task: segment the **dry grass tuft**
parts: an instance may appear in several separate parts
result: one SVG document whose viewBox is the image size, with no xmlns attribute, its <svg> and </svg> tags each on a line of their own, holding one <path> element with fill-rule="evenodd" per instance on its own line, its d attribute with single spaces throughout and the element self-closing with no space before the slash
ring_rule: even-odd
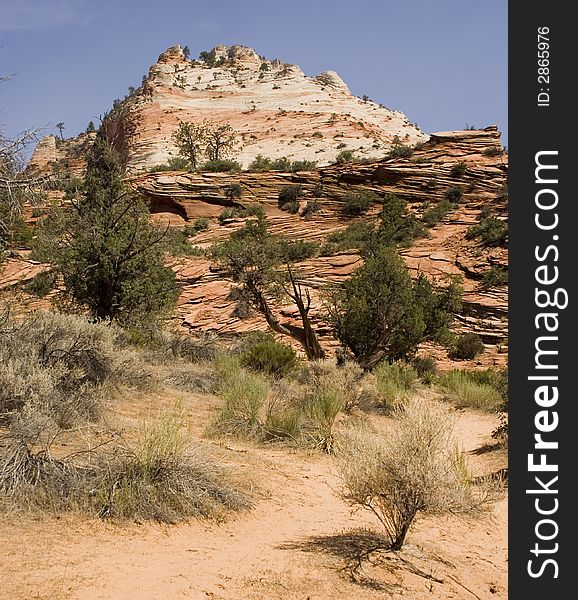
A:
<svg viewBox="0 0 578 600">
<path fill-rule="evenodd" d="M 165 416 L 156 423 L 145 425 L 136 444 L 129 444 L 117 435 L 113 435 L 99 447 L 79 451 L 63 458 L 55 458 L 49 447 L 38 449 L 20 439 L 5 435 L 0 441 L 0 502 L 5 510 L 31 510 L 45 512 L 79 511 L 104 518 L 141 521 L 148 520 L 172 523 L 194 517 L 222 519 L 230 510 L 239 510 L 251 507 L 251 497 L 226 468 L 212 459 L 199 448 L 189 448 L 182 415 L 176 411 Z"/>
<path fill-rule="evenodd" d="M 225 468 L 206 456 L 201 450 L 189 448 L 184 434 L 182 417 L 177 412 L 166 416 L 157 423 L 143 427 L 139 441 L 135 446 L 125 445 L 115 449 L 114 454 L 101 460 L 95 494 L 99 517 L 144 520 L 174 523 L 191 517 L 222 518 L 228 510 L 237 510 L 249 508 L 251 504 L 249 496 L 234 484 L 230 474 Z"/>
<path fill-rule="evenodd" d="M 487 371 L 451 370 L 438 377 L 437 383 L 448 396 L 450 401 L 459 408 L 470 408 L 486 412 L 498 412 L 503 402 L 499 387 L 498 374 Z"/>
<path fill-rule="evenodd" d="M 396 410 L 407 402 L 415 389 L 418 379 L 417 371 L 409 365 L 400 362 L 390 364 L 386 362 L 382 362 L 373 371 L 376 381 L 376 385 L 379 396 L 379 406 L 386 414 Z"/>
</svg>

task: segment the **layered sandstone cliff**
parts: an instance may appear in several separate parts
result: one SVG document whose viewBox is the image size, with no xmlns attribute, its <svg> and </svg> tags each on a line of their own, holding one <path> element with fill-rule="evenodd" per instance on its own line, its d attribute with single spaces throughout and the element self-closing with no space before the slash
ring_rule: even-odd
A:
<svg viewBox="0 0 578 600">
<path fill-rule="evenodd" d="M 161 55 L 140 87 L 115 107 L 115 142 L 120 145 L 128 167 L 128 185 L 147 200 L 155 218 L 180 226 L 199 218 L 208 218 L 209 230 L 197 234 L 190 241 L 203 250 L 245 224 L 243 219 L 218 219 L 223 207 L 259 205 L 264 209 L 271 232 L 291 238 L 325 242 L 329 234 L 344 229 L 353 219 L 342 214 L 343 198 L 349 191 L 372 190 L 380 197 L 391 192 L 405 199 L 418 217 L 446 197 L 450 190 L 459 190 L 457 205 L 429 233 L 401 252 L 412 272 L 421 271 L 439 280 L 451 275 L 462 277 L 464 308 L 457 321 L 456 332 L 478 332 L 487 346 L 483 364 L 504 364 L 506 356 L 502 353 L 507 337 L 507 285 L 483 286 L 482 277 L 492 267 L 507 268 L 507 247 L 487 247 L 479 240 L 466 238 L 466 231 L 479 220 L 482 211 L 507 221 L 507 155 L 503 153 L 497 128 L 436 133 L 428 136 L 410 124 L 404 115 L 352 95 L 343 81 L 333 71 L 309 78 L 298 67 L 278 61 L 268 61 L 248 48 L 219 46 L 199 60 L 186 60 L 180 47 L 171 48 Z M 229 122 L 239 132 L 241 143 L 234 157 L 247 166 L 256 155 L 314 160 L 321 166 L 315 170 L 290 173 L 281 171 L 226 173 L 148 172 L 150 166 L 164 162 L 176 153 L 170 137 L 180 121 L 201 122 L 204 118 L 219 123 Z M 213 331 L 226 335 L 267 328 L 263 318 L 255 314 L 240 316 L 231 292 L 233 285 L 206 257 L 188 257 L 172 261 L 182 288 L 175 319 L 181 327 L 194 331 Z M 363 263 L 354 249 L 322 254 L 299 264 L 300 276 L 313 292 L 312 318 L 326 349 L 336 345 L 324 317 L 322 293 L 328 282 L 342 281 Z M 38 173 L 82 173 L 85 155 L 94 134 L 85 134 L 65 142 L 49 136 L 40 142 L 28 168 Z M 17 256 L 6 264 L 0 290 L 13 289 L 43 268 Z M 300 184 L 303 191 L 297 215 L 278 209 L 279 190 L 289 184 Z M 410 146 L 422 141 L 408 158 L 384 158 L 395 139 Z M 342 149 L 354 150 L 356 157 L 365 160 L 338 165 L 332 163 Z M 297 318 L 297 308 L 289 304 L 276 306 L 288 322 Z M 379 201 L 360 219 L 376 221 L 380 208 Z M 227 187 L 237 183 L 242 194 L 232 200 L 227 194 Z M 30 307 L 37 308 L 43 301 L 31 300 Z M 306 210 L 314 202 L 316 211 Z"/>
<path fill-rule="evenodd" d="M 187 60 L 180 46 L 175 46 L 162 53 L 143 80 L 142 85 L 116 106 L 119 119 L 131 121 L 131 132 L 115 142 L 125 145 L 128 170 L 133 173 L 146 170 L 178 154 L 171 137 L 181 120 L 199 123 L 206 119 L 217 124 L 230 123 L 239 136 L 234 158 L 246 167 L 259 153 L 272 158 L 287 157 L 293 160 L 313 160 L 322 165 L 332 162 L 342 149 L 354 150 L 359 157 L 377 157 L 385 155 L 395 138 L 410 146 L 429 137 L 409 122 L 405 115 L 364 98 L 354 96 L 340 77 L 331 70 L 312 77 L 306 76 L 298 66 L 261 57 L 252 49 L 241 46 L 217 46 L 201 60 Z M 68 160 L 67 147 L 73 156 L 78 138 L 56 144 L 57 140 L 51 136 L 40 142 L 30 164 L 35 170 L 46 171 L 50 162 Z"/>
<path fill-rule="evenodd" d="M 209 230 L 195 236 L 192 242 L 202 248 L 225 238 L 244 223 L 244 219 L 233 219 L 220 223 L 217 218 L 224 207 L 234 205 L 244 207 L 257 203 L 264 208 L 271 231 L 293 239 L 304 239 L 323 242 L 330 233 L 345 228 L 352 220 L 342 215 L 343 197 L 348 191 L 369 190 L 379 194 L 394 193 L 408 201 L 410 208 L 418 215 L 423 214 L 424 207 L 440 201 L 452 189 L 459 189 L 462 195 L 455 208 L 425 236 L 401 253 L 414 273 L 421 271 L 439 280 L 451 274 L 461 277 L 464 293 L 464 309 L 458 320 L 457 331 L 475 332 L 497 352 L 507 339 L 507 285 L 485 288 L 481 281 L 484 273 L 493 266 L 507 267 L 507 251 L 505 247 L 486 247 L 479 241 L 466 239 L 466 230 L 477 222 L 483 209 L 499 219 L 507 220 L 506 157 L 488 150 L 500 149 L 500 134 L 494 126 L 485 130 L 437 133 L 409 158 L 383 160 L 365 164 L 351 164 L 295 173 L 276 172 L 227 174 L 223 173 L 162 173 L 142 175 L 129 179 L 133 188 L 149 200 L 153 212 L 176 225 L 199 218 L 210 219 Z M 259 315 L 240 320 L 230 293 L 231 286 L 206 258 L 187 258 L 174 265 L 183 286 L 178 311 L 180 323 L 194 330 L 210 330 L 222 333 L 236 333 L 267 327 Z M 327 282 L 343 280 L 362 264 L 359 256 L 352 252 L 342 252 L 332 256 L 320 256 L 303 262 L 299 267 L 303 279 L 314 291 L 313 318 L 322 333 L 322 341 L 331 346 L 332 340 L 324 320 L 320 292 Z M 300 213 L 293 215 L 278 208 L 278 192 L 288 184 L 300 184 L 304 190 Z M 241 196 L 233 201 L 226 197 L 226 188 L 233 183 L 241 185 Z M 296 307 L 288 305 L 280 308 L 288 320 L 298 317 Z M 304 217 L 304 208 L 314 200 L 318 205 L 317 211 Z M 380 208 L 378 203 L 363 219 L 375 220 Z M 464 163 L 466 171 L 458 177 L 454 172 L 455 164 Z M 501 365 L 506 357 L 495 353 L 492 359 Z"/>
</svg>

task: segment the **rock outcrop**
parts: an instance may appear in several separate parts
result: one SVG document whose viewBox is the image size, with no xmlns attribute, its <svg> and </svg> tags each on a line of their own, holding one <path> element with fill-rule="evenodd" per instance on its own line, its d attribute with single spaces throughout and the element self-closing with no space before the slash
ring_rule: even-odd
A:
<svg viewBox="0 0 578 600">
<path fill-rule="evenodd" d="M 408 158 L 383 160 L 370 163 L 325 167 L 315 171 L 248 173 L 158 173 L 133 177 L 129 180 L 134 189 L 148 200 L 156 217 L 177 224 L 201 218 L 210 219 L 210 229 L 194 237 L 193 243 L 202 248 L 226 237 L 245 222 L 234 218 L 219 224 L 217 218 L 225 206 L 233 205 L 244 207 L 257 203 L 264 209 L 271 231 L 293 239 L 304 239 L 323 242 L 330 233 L 345 228 L 352 220 L 342 215 L 343 195 L 352 190 L 369 190 L 381 195 L 393 192 L 406 200 L 417 215 L 423 214 L 424 207 L 440 201 L 453 189 L 461 193 L 456 207 L 425 236 L 401 252 L 413 273 L 421 271 L 439 280 L 451 275 L 462 277 L 464 309 L 458 320 L 457 331 L 478 333 L 486 343 L 497 352 L 487 354 L 488 363 L 504 364 L 505 355 L 500 353 L 507 336 L 507 285 L 484 288 L 481 281 L 484 273 L 493 266 L 507 267 L 507 250 L 502 247 L 486 247 L 478 241 L 465 239 L 466 230 L 478 221 L 482 209 L 501 219 L 507 219 L 506 156 L 494 150 L 501 148 L 500 135 L 494 126 L 484 130 L 438 133 Z M 181 323 L 192 330 L 211 330 L 226 334 L 265 328 L 264 320 L 257 315 L 244 319 L 239 319 L 229 295 L 231 286 L 205 258 L 182 259 L 175 267 L 183 286 L 178 312 Z M 305 282 L 318 293 L 328 281 L 341 281 L 361 265 L 361 258 L 355 253 L 341 253 L 334 256 L 322 256 L 305 261 L 298 267 Z M 300 213 L 293 215 L 278 209 L 278 196 L 282 186 L 299 183 L 304 191 Z M 322 341 L 330 347 L 333 343 L 323 319 L 319 294 L 314 292 L 313 317 L 322 334 Z M 226 197 L 226 189 L 232 182 L 241 185 L 241 196 L 233 201 Z M 281 308 L 287 319 L 297 317 L 296 307 L 286 306 Z M 317 211 L 306 216 L 304 210 L 308 202 L 317 202 Z M 376 205 L 363 219 L 376 219 L 380 207 Z M 463 162 L 466 171 L 459 175 L 455 167 Z"/>
<path fill-rule="evenodd" d="M 340 77 L 332 70 L 313 77 L 307 77 L 299 67 L 277 60 L 267 60 L 251 49 L 241 46 L 218 46 L 198 60 L 187 60 L 178 45 L 162 53 L 143 81 L 124 101 L 116 103 L 120 119 L 131 120 L 135 127 L 129 138 L 115 141 L 125 144 L 128 171 L 135 173 L 146 170 L 178 154 L 171 138 L 180 121 L 202 122 L 205 118 L 214 123 L 230 123 L 239 136 L 235 158 L 245 167 L 259 154 L 274 158 L 287 157 L 292 160 L 313 160 L 322 165 L 332 162 L 342 149 L 353 150 L 359 157 L 377 157 L 385 155 L 395 138 L 410 146 L 429 137 L 409 122 L 406 116 L 369 100 L 354 96 Z M 45 171 L 51 162 L 69 159 L 67 147 L 73 155 L 77 138 L 59 143 L 60 151 L 54 151 L 55 139 L 51 137 L 41 141 L 31 163 L 34 170 Z"/>
<path fill-rule="evenodd" d="M 199 218 L 208 219 L 208 229 L 195 235 L 191 242 L 202 250 L 244 225 L 244 218 L 218 219 L 224 207 L 258 205 L 264 210 L 271 231 L 289 238 L 325 242 L 331 233 L 344 229 L 352 220 L 342 214 L 344 196 L 351 191 L 367 190 L 382 196 L 391 192 L 405 199 L 419 218 L 427 208 L 451 196 L 456 205 L 428 234 L 400 252 L 413 273 L 423 272 L 439 280 L 453 275 L 462 277 L 464 308 L 455 330 L 478 333 L 488 347 L 481 364 L 504 365 L 507 356 L 502 352 L 507 338 L 507 285 L 483 286 L 482 277 L 492 267 L 507 268 L 507 247 L 485 247 L 479 240 L 466 238 L 466 231 L 479 220 L 482 211 L 507 221 L 507 155 L 503 153 L 498 128 L 423 134 L 400 113 L 352 95 L 338 75 L 330 70 L 316 77 L 306 77 L 298 66 L 265 59 L 249 48 L 218 46 L 198 60 L 187 60 L 178 45 L 162 53 L 139 88 L 113 109 L 116 143 L 120 143 L 127 166 L 129 185 L 148 201 L 153 217 L 180 227 Z M 197 121 L 230 122 L 242 141 L 235 156 L 245 167 L 258 155 L 318 161 L 317 170 L 290 172 L 280 171 L 225 173 L 169 171 L 149 173 L 149 168 L 177 154 L 170 137 L 180 121 Z M 213 331 L 226 335 L 267 328 L 264 319 L 257 314 L 240 315 L 230 292 L 233 286 L 206 257 L 185 257 L 171 262 L 182 287 L 175 318 L 181 327 L 194 331 Z M 362 264 L 361 256 L 351 250 L 317 256 L 298 265 L 299 275 L 313 293 L 312 319 L 327 350 L 337 345 L 323 316 L 322 289 L 329 282 L 340 282 Z M 85 134 L 65 142 L 49 136 L 39 143 L 28 169 L 44 174 L 59 170 L 79 175 L 84 165 L 84 157 L 94 134 Z M 12 289 L 42 269 L 23 257 L 13 259 L 0 282 L 0 290 Z M 280 209 L 277 202 L 281 188 L 298 183 L 302 189 L 299 211 L 294 215 Z M 385 156 L 394 141 L 417 146 L 411 155 L 404 158 L 371 158 Z M 344 149 L 354 150 L 358 161 L 334 165 L 336 154 Z M 297 308 L 289 304 L 275 307 L 288 322 L 298 319 Z M 378 202 L 358 219 L 376 220 L 380 210 Z M 231 184 L 239 185 L 240 196 L 233 198 L 226 191 Z M 428 351 L 440 358 L 442 350 L 429 347 Z"/>
<path fill-rule="evenodd" d="M 76 176 L 83 176 L 86 164 L 86 153 L 95 137 L 96 133 L 84 133 L 74 138 L 62 140 L 52 135 L 46 136 L 39 141 L 26 168 L 30 172 L 39 175 L 48 175 L 57 171 Z"/>
</svg>

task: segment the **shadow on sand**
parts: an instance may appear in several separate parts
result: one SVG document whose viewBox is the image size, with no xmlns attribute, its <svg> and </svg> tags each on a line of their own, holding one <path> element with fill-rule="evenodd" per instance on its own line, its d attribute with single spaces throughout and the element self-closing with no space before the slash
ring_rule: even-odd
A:
<svg viewBox="0 0 578 600">
<path fill-rule="evenodd" d="M 390 542 L 385 536 L 368 530 L 361 529 L 348 531 L 329 535 L 313 536 L 300 541 L 292 542 L 279 546 L 280 549 L 291 550 L 328 555 L 339 560 L 342 564 L 339 570 L 350 578 L 349 579 L 359 585 L 372 589 L 389 592 L 399 591 L 403 588 L 398 584 L 379 581 L 369 575 L 364 571 L 365 567 L 381 567 L 392 573 L 403 568 L 421 577 L 442 583 L 441 581 L 422 571 L 401 556 L 399 552 L 393 552 L 389 551 Z"/>
</svg>

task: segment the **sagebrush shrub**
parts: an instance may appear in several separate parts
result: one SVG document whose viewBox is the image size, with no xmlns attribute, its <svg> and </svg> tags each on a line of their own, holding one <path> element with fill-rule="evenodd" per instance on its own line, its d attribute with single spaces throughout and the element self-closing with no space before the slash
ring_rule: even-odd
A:
<svg viewBox="0 0 578 600">
<path fill-rule="evenodd" d="M 261 340 L 251 345 L 245 350 L 241 356 L 241 363 L 247 368 L 263 372 L 278 378 L 286 376 L 294 370 L 297 363 L 297 357 L 295 351 L 289 346 L 276 341 L 271 336 L 267 339 Z"/>
<path fill-rule="evenodd" d="M 459 336 L 455 342 L 449 354 L 450 358 L 457 359 L 469 360 L 473 359 L 483 352 L 485 348 L 478 334 L 472 333 L 467 333 Z"/>
<path fill-rule="evenodd" d="M 25 410 L 29 413 L 37 412 L 61 427 L 69 427 L 78 422 L 97 420 L 112 386 L 122 384 L 137 384 L 142 381 L 141 366 L 134 354 L 117 346 L 118 329 L 101 324 L 93 324 L 78 316 L 40 312 L 30 316 L 21 323 L 7 322 L 0 333 L 0 413 L 3 419 L 8 421 Z"/>
<path fill-rule="evenodd" d="M 369 510 L 379 519 L 389 539 L 391 551 L 401 549 L 411 526 L 418 514 L 439 514 L 472 511 L 475 505 L 463 454 L 457 450 L 452 438 L 452 417 L 448 410 L 441 406 L 432 404 L 424 400 L 413 399 L 400 410 L 394 413 L 397 422 L 386 438 L 359 433 L 345 437 L 341 454 L 340 468 L 343 485 L 340 496 L 351 505 Z"/>
</svg>

